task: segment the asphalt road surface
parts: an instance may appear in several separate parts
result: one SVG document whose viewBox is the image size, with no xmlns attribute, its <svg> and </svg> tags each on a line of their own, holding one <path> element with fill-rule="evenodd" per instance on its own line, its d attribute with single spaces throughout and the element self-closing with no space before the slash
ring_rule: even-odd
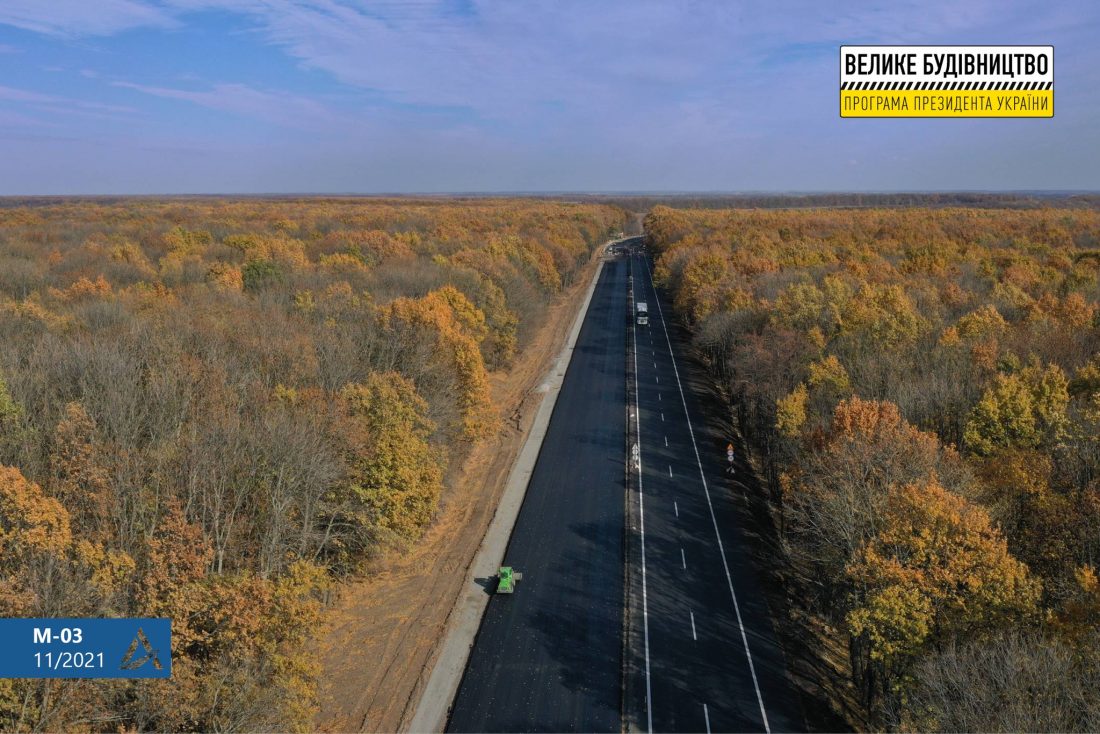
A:
<svg viewBox="0 0 1100 734">
<path fill-rule="evenodd" d="M 733 502 L 743 501 L 735 476 L 726 475 L 725 438 L 699 426 L 700 399 L 691 388 L 675 330 L 665 321 L 667 304 L 658 301 L 646 258 L 636 255 L 607 261 L 591 302 L 504 560 L 525 575 L 514 595 L 493 597 L 487 608 L 448 722 L 449 731 L 621 731 L 623 707 L 638 714 L 627 726 L 651 731 L 791 731 L 804 729 L 796 698 L 786 678 L 784 659 Z M 642 506 L 644 510 L 645 578 L 644 636 L 631 633 L 631 660 L 644 659 L 623 681 L 624 573 L 631 573 L 631 589 L 641 590 L 642 562 L 624 557 L 626 397 L 626 360 L 636 360 Z M 650 325 L 635 324 L 626 281 L 632 271 L 635 298 L 649 303 Z M 636 354 L 627 352 L 627 329 L 635 330 Z M 639 517 L 631 517 L 631 527 L 640 529 Z M 631 597 L 635 610 L 643 600 Z"/>
<path fill-rule="evenodd" d="M 620 258 L 606 262 L 580 333 L 504 560 L 523 574 L 515 594 L 495 596 L 488 605 L 449 719 L 449 731 L 579 731 L 608 732 L 620 730 L 623 585 L 625 393 L 627 259 Z"/>
<path fill-rule="evenodd" d="M 726 437 L 699 428 L 698 418 L 704 414 L 693 393 L 672 325 L 665 320 L 670 314 L 652 286 L 651 268 L 644 256 L 631 257 L 635 300 L 648 303 L 649 325 L 630 325 L 635 331 L 645 555 L 645 625 L 648 638 L 648 682 L 631 682 L 627 689 L 642 698 L 631 709 L 645 713 L 635 725 L 654 731 L 791 731 L 804 729 L 797 698 L 786 678 L 784 659 L 750 554 L 732 503 L 744 500 L 735 474 L 727 474 Z M 636 675 L 647 675 L 643 666 Z"/>
</svg>

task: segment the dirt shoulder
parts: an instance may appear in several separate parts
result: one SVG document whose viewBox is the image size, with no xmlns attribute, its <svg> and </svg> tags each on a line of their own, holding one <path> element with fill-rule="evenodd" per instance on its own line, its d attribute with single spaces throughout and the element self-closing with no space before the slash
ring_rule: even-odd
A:
<svg viewBox="0 0 1100 734">
<path fill-rule="evenodd" d="M 598 251 L 570 288 L 554 301 L 539 332 L 508 373 L 492 375 L 492 392 L 503 419 L 497 435 L 476 445 L 445 493 L 439 515 L 423 539 L 404 554 L 392 554 L 376 563 L 367 578 L 342 585 L 315 643 L 322 667 L 317 728 L 324 731 L 399 731 L 407 726 L 430 674 L 452 610 L 465 583 L 468 568 L 493 517 L 511 467 L 529 431 L 540 400 L 540 383 L 561 349 L 600 257 Z"/>
</svg>

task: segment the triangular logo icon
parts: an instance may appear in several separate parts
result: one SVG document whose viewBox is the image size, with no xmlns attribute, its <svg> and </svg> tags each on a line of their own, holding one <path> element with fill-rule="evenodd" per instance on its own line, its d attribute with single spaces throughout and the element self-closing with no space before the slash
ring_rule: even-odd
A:
<svg viewBox="0 0 1100 734">
<path fill-rule="evenodd" d="M 129 646 L 121 664 L 122 670 L 136 670 L 151 661 L 156 670 L 161 670 L 162 666 L 155 651 L 151 646 L 143 630 L 139 627 L 135 637 Z M 137 658 L 139 646 L 144 654 Z"/>
</svg>

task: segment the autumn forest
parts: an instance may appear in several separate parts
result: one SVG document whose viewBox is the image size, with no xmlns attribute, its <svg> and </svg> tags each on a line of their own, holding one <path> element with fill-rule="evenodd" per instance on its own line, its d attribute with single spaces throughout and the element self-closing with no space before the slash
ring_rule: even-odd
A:
<svg viewBox="0 0 1100 734">
<path fill-rule="evenodd" d="M 172 680 L 0 680 L 0 730 L 310 730 L 316 707 L 317 663 L 307 646 L 330 587 L 379 553 L 415 542 L 432 518 L 450 473 L 475 441 L 494 432 L 500 419 L 489 392 L 489 375 L 508 368 L 541 323 L 546 305 L 573 281 L 596 247 L 623 227 L 623 210 L 611 206 L 523 201 L 212 200 L 63 202 L 0 209 L 0 616 L 172 617 Z"/>
<path fill-rule="evenodd" d="M 596 249 L 630 224 L 639 201 L 492 199 L 235 199 L 21 200 L 0 208 L 0 617 L 172 617 L 172 680 L 0 680 L 0 730 L 191 731 L 311 730 L 317 713 L 319 664 L 308 643 L 335 589 L 381 557 L 422 543 L 464 458 L 506 421 L 490 386 L 528 351 L 551 306 L 592 270 Z M 723 400 L 715 406 L 741 435 L 758 479 L 754 503 L 774 529 L 766 554 L 784 599 L 775 621 L 820 656 L 818 686 L 844 726 L 911 731 L 1100 730 L 1100 264 L 1100 211 L 1093 207 L 938 206 L 770 209 L 675 208 L 646 200 L 644 230 L 658 282 Z"/>
<path fill-rule="evenodd" d="M 766 488 L 763 498 L 780 538 L 774 555 L 786 581 L 791 620 L 807 620 L 818 647 L 840 651 L 831 669 L 851 683 L 834 703 L 851 726 L 926 731 L 1094 731 L 1100 727 L 1100 581 L 1100 214 L 1094 209 L 1028 209 L 931 208 L 848 210 L 683 210 L 657 206 L 644 221 L 659 280 L 668 290 L 702 357 L 729 403 L 729 414 L 750 445 Z"/>
</svg>

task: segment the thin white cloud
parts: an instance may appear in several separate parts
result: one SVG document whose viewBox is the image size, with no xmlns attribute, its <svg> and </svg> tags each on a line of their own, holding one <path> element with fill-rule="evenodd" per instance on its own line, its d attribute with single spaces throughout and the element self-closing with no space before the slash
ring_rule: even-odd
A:
<svg viewBox="0 0 1100 734">
<path fill-rule="evenodd" d="M 132 0 L 3 0 L 0 4 L 0 23 L 51 36 L 70 37 L 104 36 L 138 27 L 172 27 L 177 22 L 172 16 L 153 4 Z"/>
<path fill-rule="evenodd" d="M 44 120 L 39 118 L 5 110 L 0 110 L 0 128 L 4 128 L 21 130 L 30 129 L 36 129 L 45 126 L 56 126 L 57 123 Z"/>
<path fill-rule="evenodd" d="M 4 0 L 0 5 L 0 21 L 59 35 L 104 35 L 132 27 L 183 24 L 192 13 L 215 10 L 247 17 L 260 36 L 309 69 L 322 71 L 344 83 L 397 104 L 466 108 L 486 119 L 516 123 L 546 116 L 548 106 L 589 116 L 627 107 L 649 106 L 657 98 L 664 110 L 690 109 L 701 96 L 724 102 L 731 116 L 740 107 L 736 99 L 768 87 L 777 101 L 776 85 L 788 86 L 799 68 L 832 71 L 833 56 L 792 54 L 790 49 L 853 42 L 961 42 L 994 29 L 1033 24 L 1034 18 L 1052 15 L 1037 0 L 972 0 L 965 4 L 904 0 L 884 5 L 877 2 L 850 2 L 839 7 L 816 0 L 787 0 L 764 5 L 721 2 L 670 2 L 666 0 L 518 2 L 514 0 L 472 0 L 461 7 L 453 0 L 101 0 Z M 1060 12 L 1071 19 L 1081 12 Z"/>
<path fill-rule="evenodd" d="M 1094 180 L 1100 165 L 1100 146 L 1096 145 L 1100 59 L 1094 39 L 1100 8 L 1093 0 L 894 0 L 732 2 L 719 0 L 38 0 L 0 0 L 0 21 L 56 37 L 105 36 L 137 28 L 177 29 L 191 23 L 204 33 L 237 33 L 250 64 L 224 70 L 223 79 L 188 76 L 189 58 L 158 59 L 159 77 L 133 58 L 133 72 L 116 87 L 224 113 L 218 118 L 173 107 L 168 113 L 137 94 L 133 105 L 145 111 L 150 145 L 169 144 L 184 126 L 207 146 L 242 147 L 253 141 L 254 119 L 309 135 L 277 134 L 289 142 L 266 170 L 292 190 L 314 187 L 393 189 L 704 188 L 948 187 L 987 179 L 989 187 L 1063 180 L 1068 187 Z M 840 121 L 836 115 L 836 46 L 842 43 L 1054 43 L 1058 48 L 1058 116 L 1051 121 Z M 269 71 L 286 67 L 263 54 L 285 55 L 306 71 L 286 81 L 295 92 L 279 91 Z M 91 67 L 116 80 L 108 60 L 63 57 L 71 75 Z M 970 161 L 1021 161 L 1008 176 Z M 61 107 L 57 100 L 21 100 L 20 104 Z M 209 156 L 212 177 L 226 155 Z M 914 164 L 891 163 L 901 149 Z"/>
<path fill-rule="evenodd" d="M 187 102 L 211 109 L 261 120 L 280 126 L 307 130 L 328 127 L 343 122 L 342 118 L 323 104 L 311 98 L 280 92 L 262 91 L 243 84 L 229 83 L 217 84 L 206 90 L 191 90 L 147 85 L 117 80 L 112 86 L 128 89 L 157 97 Z"/>
<path fill-rule="evenodd" d="M 35 103 L 54 103 L 62 101 L 59 97 L 26 90 L 3 86 L 0 86 L 0 100 L 12 102 Z"/>
<path fill-rule="evenodd" d="M 119 115 L 131 114 L 136 112 L 135 108 L 92 101 L 81 100 L 62 96 L 41 93 L 12 87 L 0 86 L 0 102 L 23 104 L 34 108 L 62 114 Z"/>
<path fill-rule="evenodd" d="M 618 108 L 647 108 L 675 119 L 678 109 L 687 114 L 701 97 L 717 101 L 734 118 L 744 98 L 766 91 L 765 109 L 785 99 L 784 90 L 816 75 L 835 76 L 834 52 L 824 53 L 843 42 L 990 42 L 1035 24 L 1035 18 L 1055 15 L 1042 0 L 972 0 L 964 4 L 918 0 L 832 4 L 811 0 L 792 0 L 764 4 L 666 0 L 518 2 L 514 0 L 471 0 L 460 13 L 452 0 L 389 2 L 373 0 L 163 0 L 165 8 L 182 17 L 193 11 L 219 10 L 249 17 L 257 33 L 309 69 L 323 71 L 342 82 L 398 104 L 467 108 L 485 120 L 534 125 L 551 110 L 600 122 Z M 1079 21 L 1086 4 L 1057 14 Z M 790 109 L 786 101 L 775 109 Z"/>
</svg>

